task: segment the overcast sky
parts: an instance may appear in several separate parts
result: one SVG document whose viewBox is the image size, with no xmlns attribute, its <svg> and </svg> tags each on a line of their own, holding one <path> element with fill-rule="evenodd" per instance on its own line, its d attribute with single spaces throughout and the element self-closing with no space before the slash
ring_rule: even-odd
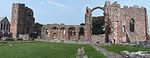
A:
<svg viewBox="0 0 150 58">
<path fill-rule="evenodd" d="M 98 6 L 104 6 L 104 4 L 106 0 L 0 0 L 0 14 L 1 18 L 3 16 L 7 16 L 10 21 L 11 12 L 12 4 L 13 3 L 22 3 L 26 4 L 26 6 L 30 7 L 34 12 L 34 16 L 36 20 L 36 22 L 38 22 L 44 24 L 60 23 L 69 24 L 76 24 L 80 25 L 79 24 L 84 22 L 84 17 L 85 9 L 88 5 L 91 8 Z M 150 19 L 150 8 L 149 4 L 150 2 L 149 0 L 109 0 L 112 4 L 115 1 L 116 1 L 123 7 L 124 5 L 131 6 L 135 5 L 139 5 L 140 8 L 142 6 L 147 8 L 148 12 L 147 12 Z M 93 16 L 98 16 L 102 15 L 103 11 L 101 10 L 96 10 L 93 12 Z M 149 23 L 150 25 L 150 21 L 149 19 Z"/>
</svg>

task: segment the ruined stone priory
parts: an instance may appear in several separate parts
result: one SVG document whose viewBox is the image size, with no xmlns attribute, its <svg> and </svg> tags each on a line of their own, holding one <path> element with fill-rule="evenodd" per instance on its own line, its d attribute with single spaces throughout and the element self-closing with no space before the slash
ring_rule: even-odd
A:
<svg viewBox="0 0 150 58">
<path fill-rule="evenodd" d="M 41 39 L 50 40 L 78 40 L 98 42 L 102 42 L 109 43 L 109 42 L 116 43 L 132 42 L 145 41 L 149 39 L 148 32 L 148 24 L 147 9 L 144 7 L 140 7 L 137 5 L 131 6 L 133 7 L 126 6 L 122 7 L 116 2 L 111 3 L 110 1 L 106 1 L 104 5 L 105 6 L 98 6 L 93 8 L 87 7 L 86 6 L 85 15 L 85 23 L 82 25 L 74 25 L 56 24 L 58 23 L 51 24 L 47 24 L 42 26 L 41 29 Z M 18 34 L 30 34 L 32 33 L 34 28 L 32 28 L 35 20 L 33 16 L 33 12 L 32 9 L 29 8 L 24 5 L 26 4 L 14 3 L 12 7 L 12 12 L 11 23 L 10 32 L 12 33 L 12 37 L 15 38 L 16 38 L 20 35 Z M 103 26 L 105 27 L 104 30 L 105 32 L 104 37 L 98 36 L 95 41 L 95 38 L 92 34 L 92 12 L 97 9 L 99 9 L 103 11 L 105 25 Z"/>
</svg>

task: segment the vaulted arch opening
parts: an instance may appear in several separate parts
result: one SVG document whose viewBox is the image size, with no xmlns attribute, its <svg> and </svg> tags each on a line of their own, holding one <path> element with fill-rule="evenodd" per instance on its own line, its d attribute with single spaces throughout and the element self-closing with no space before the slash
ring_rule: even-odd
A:
<svg viewBox="0 0 150 58">
<path fill-rule="evenodd" d="M 130 32 L 134 32 L 135 30 L 134 31 L 135 27 L 134 24 L 135 26 L 135 22 L 133 18 L 132 17 L 129 23 L 129 28 Z"/>
<path fill-rule="evenodd" d="M 60 30 L 60 38 L 63 39 L 64 39 L 64 37 L 66 33 L 65 27 L 61 27 Z"/>
<path fill-rule="evenodd" d="M 105 25 L 104 18 L 104 14 L 103 16 L 104 11 L 100 8 L 98 7 L 93 9 L 91 15 L 92 13 L 92 33 L 93 35 L 97 35 L 104 34 L 104 30 L 105 32 L 104 27 L 104 23 Z"/>
<path fill-rule="evenodd" d="M 104 9 L 104 7 L 96 7 L 92 9 L 91 9 L 87 7 L 86 9 L 85 18 L 85 30 L 86 28 L 85 33 L 85 38 L 87 39 L 91 38 L 89 39 L 93 38 L 91 37 L 93 34 L 97 35 L 102 34 L 106 34 L 104 36 L 106 44 L 107 43 L 109 43 L 109 37 L 110 29 L 111 29 L 109 24 L 108 13 L 107 15 Z M 93 12 L 97 10 L 100 10 L 100 12 L 94 12 L 102 15 L 98 16 L 94 17 L 93 15 L 94 13 Z M 101 23 L 101 27 L 100 25 Z"/>
<path fill-rule="evenodd" d="M 52 35 L 52 39 L 58 39 L 58 28 L 56 27 L 52 27 L 52 32 L 53 30 Z"/>
<path fill-rule="evenodd" d="M 69 33 L 69 41 L 71 39 L 75 39 L 76 31 L 75 27 L 71 27 L 68 29 Z"/>
</svg>

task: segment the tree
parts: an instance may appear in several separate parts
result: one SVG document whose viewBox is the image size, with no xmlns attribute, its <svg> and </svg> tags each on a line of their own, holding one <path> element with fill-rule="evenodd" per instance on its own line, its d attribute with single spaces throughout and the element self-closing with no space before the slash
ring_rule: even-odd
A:
<svg viewBox="0 0 150 58">
<path fill-rule="evenodd" d="M 104 29 L 103 31 L 104 27 L 104 23 L 105 25 L 104 20 L 104 16 L 100 16 L 96 17 L 92 17 L 92 27 L 93 25 L 92 30 L 92 34 L 96 35 L 100 34 L 104 34 Z"/>
</svg>

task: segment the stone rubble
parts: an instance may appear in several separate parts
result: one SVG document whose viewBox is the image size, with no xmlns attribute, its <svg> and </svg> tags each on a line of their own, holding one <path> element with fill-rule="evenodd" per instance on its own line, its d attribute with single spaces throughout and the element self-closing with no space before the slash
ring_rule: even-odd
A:
<svg viewBox="0 0 150 58">
<path fill-rule="evenodd" d="M 82 48 L 78 48 L 78 49 L 77 57 L 75 58 L 88 58 L 87 54 L 86 56 L 85 54 L 84 47 L 80 47 Z"/>
</svg>

